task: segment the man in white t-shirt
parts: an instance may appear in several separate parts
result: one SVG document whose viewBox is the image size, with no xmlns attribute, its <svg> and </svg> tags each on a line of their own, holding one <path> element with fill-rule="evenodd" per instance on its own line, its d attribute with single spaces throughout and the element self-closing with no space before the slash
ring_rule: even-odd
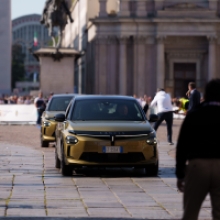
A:
<svg viewBox="0 0 220 220">
<path fill-rule="evenodd" d="M 156 131 L 161 123 L 165 120 L 166 121 L 167 129 L 167 139 L 169 144 L 172 145 L 173 145 L 172 138 L 172 134 L 173 116 L 173 108 L 170 95 L 165 92 L 164 89 L 158 89 L 158 91 L 156 95 L 152 101 L 150 107 L 155 107 L 153 106 L 157 105 L 157 114 L 159 118 L 157 122 L 156 121 L 154 127 L 155 131 Z"/>
</svg>

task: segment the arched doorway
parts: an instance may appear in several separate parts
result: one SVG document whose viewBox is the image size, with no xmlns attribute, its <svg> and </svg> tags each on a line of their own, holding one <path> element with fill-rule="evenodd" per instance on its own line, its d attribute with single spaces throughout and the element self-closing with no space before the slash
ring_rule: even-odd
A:
<svg viewBox="0 0 220 220">
<path fill-rule="evenodd" d="M 185 97 L 185 95 L 188 89 L 188 83 L 192 81 L 195 82 L 196 80 L 196 63 L 174 63 L 174 96 L 178 98 L 183 97 Z"/>
</svg>

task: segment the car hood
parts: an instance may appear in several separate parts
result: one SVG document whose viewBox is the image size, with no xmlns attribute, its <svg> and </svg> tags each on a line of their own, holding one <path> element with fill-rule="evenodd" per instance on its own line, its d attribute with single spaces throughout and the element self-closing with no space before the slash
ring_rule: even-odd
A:
<svg viewBox="0 0 220 220">
<path fill-rule="evenodd" d="M 53 118 L 55 118 L 53 117 L 57 114 L 61 114 L 59 113 L 65 114 L 65 112 L 63 111 L 45 111 L 44 115 L 46 119 L 47 118 L 50 118 L 48 119 Z"/>
<path fill-rule="evenodd" d="M 150 132 L 153 130 L 149 122 L 147 121 L 143 121 L 139 122 L 135 121 L 128 121 L 124 122 L 122 121 L 118 122 L 106 121 L 96 122 L 98 121 L 92 122 L 80 121 L 75 121 L 73 122 L 69 122 L 69 128 L 77 133 L 77 131 L 82 131 L 87 132 L 85 131 L 92 132 L 132 132 L 136 131 L 145 132 Z"/>
</svg>

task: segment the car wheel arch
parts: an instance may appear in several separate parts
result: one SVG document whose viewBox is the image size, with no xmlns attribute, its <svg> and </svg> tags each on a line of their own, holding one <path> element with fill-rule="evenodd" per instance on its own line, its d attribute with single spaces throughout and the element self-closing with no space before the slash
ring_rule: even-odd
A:
<svg viewBox="0 0 220 220">
<path fill-rule="evenodd" d="M 64 156 L 64 160 L 65 160 L 66 156 L 64 147 L 64 143 L 63 138 L 61 138 L 60 143 L 60 155 L 62 161 Z M 67 163 L 66 162 L 66 161 L 63 162 Z M 65 155 L 63 155 L 63 154 L 64 154 Z"/>
</svg>

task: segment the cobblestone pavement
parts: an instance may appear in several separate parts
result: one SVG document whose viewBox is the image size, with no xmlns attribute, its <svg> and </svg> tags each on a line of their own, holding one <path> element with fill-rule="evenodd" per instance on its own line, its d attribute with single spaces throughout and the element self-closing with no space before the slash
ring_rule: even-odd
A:
<svg viewBox="0 0 220 220">
<path fill-rule="evenodd" d="M 182 194 L 177 191 L 174 170 L 175 161 L 173 157 L 175 156 L 175 145 L 171 146 L 166 143 L 166 127 L 163 123 L 157 133 L 159 141 L 160 165 L 160 169 L 158 177 L 145 177 L 142 169 L 96 169 L 80 169 L 71 177 L 63 177 L 58 170 L 54 168 L 54 147 L 44 148 L 40 148 L 39 131 L 35 126 L 11 126 L 0 126 L 0 217 L 2 219 L 49 219 L 45 217 L 51 217 L 50 220 L 54 219 L 59 220 L 69 217 L 80 219 L 82 218 L 91 219 L 118 219 L 180 219 L 182 214 Z M 210 219 L 211 213 L 209 196 L 207 197 L 200 213 L 200 219 Z M 173 129 L 174 131 L 173 139 L 175 144 L 181 123 L 181 121 L 175 120 Z"/>
</svg>

